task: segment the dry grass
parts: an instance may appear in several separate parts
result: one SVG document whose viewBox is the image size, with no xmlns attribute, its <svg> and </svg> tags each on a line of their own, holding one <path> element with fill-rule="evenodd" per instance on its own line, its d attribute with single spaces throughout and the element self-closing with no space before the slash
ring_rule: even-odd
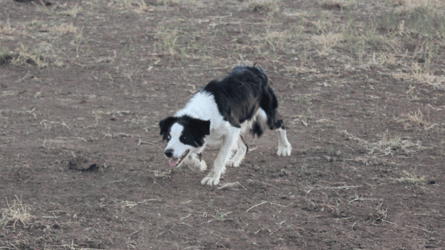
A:
<svg viewBox="0 0 445 250">
<path fill-rule="evenodd" d="M 355 5 L 355 0 L 324 0 L 321 4 L 322 7 L 328 9 L 333 9 L 337 8 L 340 9 L 344 9 L 352 6 Z"/>
<path fill-rule="evenodd" d="M 59 35 L 72 34 L 76 34 L 79 30 L 79 28 L 75 27 L 72 22 L 68 25 L 69 24 L 63 24 L 50 27 L 50 32 L 53 34 Z"/>
<path fill-rule="evenodd" d="M 445 7 L 445 2 L 442 0 L 388 0 L 387 2 L 391 5 L 399 7 L 399 11 L 408 13 L 412 13 L 415 9 L 420 8 L 427 8 L 431 10 L 435 10 L 440 9 Z"/>
<path fill-rule="evenodd" d="M 377 142 L 373 143 L 369 143 L 364 147 L 368 150 L 368 154 L 371 155 L 378 154 L 387 156 L 388 155 L 392 155 L 396 153 L 397 152 L 401 152 L 405 154 L 409 154 L 415 152 L 414 150 L 410 149 L 411 148 L 415 146 L 420 146 L 419 143 L 413 143 L 412 141 L 408 140 L 399 138 L 401 137 L 396 136 L 391 139 L 389 138 L 388 137 L 387 133 L 384 133 L 381 140 Z"/>
<path fill-rule="evenodd" d="M 3 209 L 2 210 L 2 217 L 0 221 L 0 226 L 6 227 L 7 226 L 12 224 L 12 226 L 15 230 L 15 226 L 17 222 L 21 222 L 24 227 L 31 219 L 35 217 L 31 215 L 29 207 L 23 204 L 22 200 L 20 199 L 16 196 L 16 198 L 11 205 L 7 199 L 6 198 L 6 202 L 8 207 Z"/>
<path fill-rule="evenodd" d="M 328 33 L 327 34 L 317 35 L 311 37 L 311 41 L 321 49 L 317 51 L 319 56 L 323 58 L 334 52 L 333 48 L 337 43 L 342 41 L 344 40 L 343 35 L 344 34 L 337 33 L 339 34 Z"/>
<path fill-rule="evenodd" d="M 419 176 L 415 174 L 407 172 L 408 171 L 403 170 L 402 173 L 404 176 L 397 178 L 392 178 L 391 180 L 394 182 L 398 183 L 413 184 L 421 184 L 421 185 L 426 183 L 426 179 L 425 176 Z"/>
<path fill-rule="evenodd" d="M 76 5 L 71 8 L 72 9 L 66 9 L 68 10 L 61 11 L 56 14 L 60 15 L 63 15 L 70 16 L 75 18 L 82 10 L 82 7 L 79 7 L 76 3 Z"/>
<path fill-rule="evenodd" d="M 5 24 L 7 25 L 0 25 L 0 40 L 14 40 L 16 35 L 18 35 L 14 31 L 9 24 Z"/>
<path fill-rule="evenodd" d="M 410 70 L 410 73 L 400 72 L 395 72 L 391 74 L 394 79 L 401 80 L 399 79 L 408 80 L 414 80 L 420 83 L 427 84 L 433 86 L 434 88 L 441 89 L 445 89 L 445 76 L 437 76 L 435 75 L 423 66 L 416 62 L 412 62 L 410 67 L 407 68 Z"/>
<path fill-rule="evenodd" d="M 407 139 L 403 139 L 398 136 L 391 138 L 390 139 L 387 132 L 383 134 L 381 140 L 373 143 L 363 140 L 351 134 L 346 131 L 343 131 L 349 138 L 357 141 L 362 144 L 366 151 L 368 155 L 375 156 L 384 156 L 393 155 L 397 153 L 410 154 L 415 153 L 414 147 L 419 150 L 422 149 L 421 143 L 419 142 L 415 143 Z"/>
<path fill-rule="evenodd" d="M 156 36 L 157 40 L 156 44 L 154 46 L 157 50 L 154 52 L 169 54 L 169 55 L 173 55 L 178 54 L 178 45 L 177 45 L 179 37 L 178 30 L 169 28 L 164 26 L 159 26 L 157 30 Z"/>
<path fill-rule="evenodd" d="M 136 0 L 136 4 L 138 5 L 138 7 L 134 9 L 135 13 L 140 14 L 142 14 L 150 10 L 146 4 L 145 1 L 141 0 L 137 1 Z"/>
<path fill-rule="evenodd" d="M 40 52 L 35 50 L 31 50 L 31 49 L 22 44 L 21 45 L 21 46 L 15 49 L 16 55 L 14 59 L 12 61 L 13 64 L 30 65 L 34 66 L 43 67 L 47 65 L 44 62 Z"/>
</svg>

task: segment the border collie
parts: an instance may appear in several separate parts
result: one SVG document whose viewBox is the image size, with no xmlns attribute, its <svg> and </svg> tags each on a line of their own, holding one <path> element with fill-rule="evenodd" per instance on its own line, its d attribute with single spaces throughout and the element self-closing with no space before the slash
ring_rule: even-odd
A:
<svg viewBox="0 0 445 250">
<path fill-rule="evenodd" d="M 278 131 L 278 156 L 290 156 L 292 148 L 286 136 L 284 124 L 277 111 L 278 105 L 277 99 L 272 88 L 272 84 L 262 69 L 254 66 L 237 66 L 225 77 L 221 81 L 214 80 L 194 94 L 187 104 L 173 116 L 160 121 L 160 135 L 169 142 L 163 154 L 170 159 L 169 163 L 171 167 L 178 167 L 184 162 L 190 166 L 203 171 L 207 168 L 206 163 L 201 159 L 202 153 L 207 145 L 217 145 L 221 144 L 221 148 L 214 162 L 213 170 L 201 181 L 202 184 L 215 185 L 219 183 L 221 174 L 225 172 L 225 166 L 231 166 L 238 167 L 248 151 L 247 145 L 241 136 L 248 131 L 255 136 L 260 137 L 266 127 Z"/>
</svg>

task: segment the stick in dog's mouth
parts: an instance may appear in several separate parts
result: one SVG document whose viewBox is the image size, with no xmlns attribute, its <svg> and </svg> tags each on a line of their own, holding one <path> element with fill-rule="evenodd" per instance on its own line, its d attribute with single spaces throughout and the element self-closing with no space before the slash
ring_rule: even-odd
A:
<svg viewBox="0 0 445 250">
<path fill-rule="evenodd" d="M 180 165 L 186 156 L 187 156 L 190 151 L 190 149 L 188 149 L 179 157 L 178 158 L 178 159 L 175 163 L 174 159 L 170 159 L 169 161 L 170 167 L 176 167 Z"/>
</svg>

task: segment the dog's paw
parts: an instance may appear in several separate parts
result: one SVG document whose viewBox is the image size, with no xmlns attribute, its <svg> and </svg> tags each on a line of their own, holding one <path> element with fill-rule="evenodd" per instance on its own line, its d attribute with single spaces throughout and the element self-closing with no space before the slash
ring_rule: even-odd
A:
<svg viewBox="0 0 445 250">
<path fill-rule="evenodd" d="M 243 159 L 235 159 L 237 160 L 232 159 L 227 162 L 227 166 L 232 167 L 239 167 Z"/>
<path fill-rule="evenodd" d="M 201 182 L 202 185 L 206 185 L 206 184 L 210 186 L 214 185 L 218 185 L 220 180 L 218 179 L 220 178 L 210 177 L 206 176 L 208 177 L 203 178 L 203 180 Z"/>
<path fill-rule="evenodd" d="M 193 165 L 190 165 L 194 168 L 199 170 L 200 171 L 205 171 L 207 168 L 206 162 L 204 160 L 198 161 L 198 160 L 194 162 Z"/>
<path fill-rule="evenodd" d="M 291 154 L 292 148 L 290 144 L 289 143 L 285 143 L 287 144 L 279 145 L 278 148 L 277 155 L 280 156 L 290 156 Z"/>
<path fill-rule="evenodd" d="M 206 185 L 206 184 L 211 186 L 214 185 L 218 185 L 220 181 L 220 175 L 222 174 L 215 174 L 214 171 L 211 171 L 206 177 L 202 179 L 201 183 L 202 185 Z"/>
<path fill-rule="evenodd" d="M 231 159 L 227 161 L 226 165 L 232 167 L 239 167 L 244 158 L 247 152 L 239 150 L 237 152 Z"/>
<path fill-rule="evenodd" d="M 205 171 L 207 168 L 206 162 L 204 160 L 200 159 L 202 160 L 197 159 L 199 158 L 193 157 L 189 155 L 186 159 L 185 162 L 188 166 L 194 169 L 201 171 Z"/>
</svg>

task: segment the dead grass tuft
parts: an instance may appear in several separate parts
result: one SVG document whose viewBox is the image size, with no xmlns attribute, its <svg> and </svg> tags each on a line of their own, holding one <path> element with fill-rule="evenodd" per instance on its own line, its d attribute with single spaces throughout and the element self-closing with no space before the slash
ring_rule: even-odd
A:
<svg viewBox="0 0 445 250">
<path fill-rule="evenodd" d="M 76 34 L 77 33 L 79 29 L 73 25 L 73 23 L 68 24 L 70 25 L 66 24 L 62 24 L 58 26 L 54 26 L 50 28 L 51 33 L 56 34 L 62 35 L 69 34 L 69 33 Z"/>
<path fill-rule="evenodd" d="M 344 40 L 343 35 L 344 34 L 335 34 L 329 32 L 329 33 L 325 34 L 312 36 L 311 39 L 314 43 L 315 44 L 321 47 L 321 50 L 317 50 L 318 53 L 320 57 L 325 57 L 334 52 L 333 48 L 337 43 L 342 41 Z"/>
<path fill-rule="evenodd" d="M 140 1 L 136 1 L 136 3 L 139 7 L 134 9 L 135 13 L 140 14 L 142 14 L 150 10 L 146 4 L 145 1 L 141 0 Z"/>
<path fill-rule="evenodd" d="M 56 13 L 59 15 L 61 15 L 70 16 L 74 18 L 82 11 L 82 7 L 80 7 L 76 4 L 75 6 L 70 9 Z"/>
<path fill-rule="evenodd" d="M 14 37 L 17 35 L 15 31 L 9 26 L 11 25 L 6 25 L 8 26 L 0 26 L 0 39 L 10 40 L 14 40 Z"/>
<path fill-rule="evenodd" d="M 384 133 L 381 140 L 377 142 L 373 143 L 369 143 L 364 147 L 368 150 L 368 154 L 372 155 L 375 154 L 382 154 L 386 156 L 395 154 L 397 152 L 402 152 L 406 154 L 409 154 L 415 152 L 414 150 L 408 149 L 415 146 L 419 146 L 417 142 L 417 144 L 409 140 L 405 140 L 401 139 L 398 135 L 389 140 L 389 136 L 385 133 Z"/>
<path fill-rule="evenodd" d="M 39 51 L 33 51 L 24 45 L 22 43 L 21 46 L 15 49 L 16 53 L 17 52 L 13 60 L 12 61 L 13 64 L 21 64 L 19 65 L 27 64 L 33 66 L 43 67 L 46 66 L 46 62 L 45 64 L 43 60 L 43 57 Z"/>
<path fill-rule="evenodd" d="M 391 139 L 390 139 L 387 132 L 383 134 L 381 140 L 373 143 L 363 140 L 350 134 L 346 131 L 343 132 L 350 138 L 357 141 L 364 146 L 365 150 L 366 150 L 368 155 L 374 155 L 376 156 L 381 155 L 385 156 L 389 155 L 393 155 L 397 153 L 410 154 L 415 152 L 415 150 L 411 148 L 415 147 L 419 150 L 423 148 L 420 144 L 420 142 L 415 143 L 407 139 L 403 139 L 397 135 Z"/>
<path fill-rule="evenodd" d="M 173 55 L 178 54 L 177 47 L 178 47 L 177 42 L 178 42 L 179 34 L 178 30 L 172 29 L 167 28 L 163 26 L 159 26 L 157 30 L 157 32 L 156 37 L 158 41 L 155 44 L 155 48 L 161 53 L 165 53 L 171 55 Z"/>
<path fill-rule="evenodd" d="M 22 203 L 22 202 L 16 195 L 16 198 L 11 205 L 6 198 L 6 202 L 8 206 L 8 208 L 6 208 L 2 209 L 2 217 L 0 221 L 0 226 L 6 227 L 7 226 L 11 224 L 15 230 L 15 226 L 17 222 L 21 222 L 26 227 L 26 223 L 35 217 L 30 214 L 30 208 Z"/>
<path fill-rule="evenodd" d="M 416 112 L 417 111 L 413 111 L 408 114 L 407 115 L 408 119 L 413 122 L 420 126 L 429 126 L 430 124 L 430 122 L 426 121 L 423 117 L 423 115 L 419 108 L 419 110 Z"/>
<path fill-rule="evenodd" d="M 425 184 L 426 182 L 425 176 L 419 176 L 415 174 L 407 172 L 408 171 L 403 170 L 402 172 L 404 176 L 403 176 L 399 178 L 392 178 L 391 180 L 396 183 L 412 184 L 416 185 L 417 184 Z"/>
<path fill-rule="evenodd" d="M 395 79 L 402 80 L 400 79 L 407 80 L 414 80 L 420 83 L 425 83 L 434 87 L 434 88 L 441 89 L 445 89 L 445 76 L 437 76 L 433 74 L 433 72 L 428 71 L 428 70 L 425 66 L 421 66 L 419 63 L 415 62 L 414 61 L 408 69 L 412 72 L 408 73 L 402 72 L 398 72 L 392 73 L 392 77 Z"/>
<path fill-rule="evenodd" d="M 406 13 L 412 13 L 415 9 L 420 8 L 427 8 L 433 10 L 443 8 L 445 7 L 445 2 L 442 0 L 388 0 L 388 3 L 394 6 L 399 6 L 399 11 Z"/>
</svg>

